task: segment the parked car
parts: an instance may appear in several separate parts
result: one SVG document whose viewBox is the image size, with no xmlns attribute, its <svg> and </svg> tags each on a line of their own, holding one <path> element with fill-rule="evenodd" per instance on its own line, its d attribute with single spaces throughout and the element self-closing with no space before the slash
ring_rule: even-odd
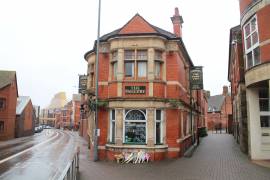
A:
<svg viewBox="0 0 270 180">
<path fill-rule="evenodd" d="M 35 133 L 40 133 L 43 129 L 43 127 L 42 126 L 38 126 L 36 127 L 35 128 Z"/>
</svg>

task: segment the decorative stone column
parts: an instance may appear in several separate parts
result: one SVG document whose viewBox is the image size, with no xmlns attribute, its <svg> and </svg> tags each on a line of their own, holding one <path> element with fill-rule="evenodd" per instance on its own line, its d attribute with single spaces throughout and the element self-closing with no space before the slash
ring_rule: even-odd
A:
<svg viewBox="0 0 270 180">
<path fill-rule="evenodd" d="M 150 108 L 148 109 L 147 110 L 147 146 L 149 147 L 153 147 L 155 143 L 155 125 L 154 112 L 154 108 Z"/>
<path fill-rule="evenodd" d="M 116 132 L 115 141 L 116 145 L 122 145 L 123 143 L 123 110 L 122 108 L 118 108 L 114 110 L 116 110 Z"/>
<path fill-rule="evenodd" d="M 117 70 L 117 96 L 120 97 L 122 96 L 122 83 L 124 76 L 124 49 L 118 49 L 118 55 Z"/>
<path fill-rule="evenodd" d="M 154 55 L 155 51 L 154 48 L 149 48 L 148 51 L 148 72 L 149 88 L 149 95 L 150 97 L 153 96 L 153 88 L 154 72 L 154 57 L 155 53 Z"/>
</svg>

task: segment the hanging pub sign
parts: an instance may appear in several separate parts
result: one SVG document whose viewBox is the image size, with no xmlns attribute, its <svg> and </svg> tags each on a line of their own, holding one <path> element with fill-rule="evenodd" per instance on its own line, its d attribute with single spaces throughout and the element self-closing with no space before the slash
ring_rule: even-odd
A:
<svg viewBox="0 0 270 180">
<path fill-rule="evenodd" d="M 146 90 L 145 92 L 146 87 L 144 86 L 125 86 L 125 94 L 145 94 Z"/>
<path fill-rule="evenodd" d="M 79 75 L 79 88 L 78 92 L 82 94 L 86 94 L 87 82 L 87 76 L 85 75 Z"/>
<path fill-rule="evenodd" d="M 203 89 L 203 75 L 202 66 L 194 66 L 196 67 L 192 67 L 192 69 L 190 71 L 190 85 L 191 90 L 199 90 Z"/>
</svg>

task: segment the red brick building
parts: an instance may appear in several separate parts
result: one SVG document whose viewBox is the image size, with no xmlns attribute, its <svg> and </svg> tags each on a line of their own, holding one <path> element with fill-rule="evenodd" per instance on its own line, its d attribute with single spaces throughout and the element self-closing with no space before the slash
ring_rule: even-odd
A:
<svg viewBox="0 0 270 180">
<path fill-rule="evenodd" d="M 208 130 L 214 130 L 221 129 L 225 130 L 230 133 L 232 132 L 232 115 L 231 98 L 230 94 L 228 92 L 228 87 L 224 85 L 222 94 L 213 96 L 210 96 L 208 100 L 208 109 L 207 122 Z"/>
<path fill-rule="evenodd" d="M 26 136 L 32 135 L 34 134 L 35 120 L 35 115 L 30 97 L 26 96 L 19 96 L 17 100 L 16 113 L 15 132 L 15 136 L 16 138 Z"/>
<path fill-rule="evenodd" d="M 2 71 L 1 69 L 0 74 L 0 140 L 6 140 L 11 139 L 15 137 L 15 130 L 16 110 L 16 106 L 18 94 L 17 84 L 16 73 L 15 71 Z"/>
<path fill-rule="evenodd" d="M 239 26 L 232 28 L 230 34 L 228 78 L 231 83 L 232 91 L 232 95 L 234 130 L 234 134 L 237 140 L 240 144 L 241 150 L 249 154 L 252 159 L 270 159 L 270 117 L 269 98 L 270 63 L 270 30 L 269 26 L 270 12 L 270 0 L 240 0 L 240 11 L 241 17 Z"/>
<path fill-rule="evenodd" d="M 174 16 L 171 19 L 173 23 L 174 30 L 174 34 L 164 30 L 151 24 L 138 14 L 137 14 L 122 27 L 105 35 L 100 38 L 98 93 L 99 102 L 98 115 L 99 119 L 97 125 L 100 130 L 100 135 L 98 139 L 98 155 L 99 159 L 114 159 L 114 155 L 123 152 L 131 152 L 142 150 L 150 154 L 152 160 L 160 160 L 166 158 L 175 158 L 183 156 L 184 152 L 192 145 L 192 137 L 196 137 L 198 124 L 202 125 L 203 118 L 200 113 L 206 109 L 201 107 L 205 105 L 202 91 L 193 91 L 192 96 L 193 96 L 192 105 L 190 104 L 189 83 L 189 70 L 194 66 L 190 58 L 182 40 L 182 26 L 183 20 L 176 7 Z M 85 54 L 85 59 L 88 63 L 88 80 L 87 87 L 86 102 L 88 106 L 87 123 L 90 146 L 93 150 L 93 131 L 95 127 L 95 111 L 94 106 L 95 99 L 94 95 L 95 89 L 95 57 L 96 43 L 94 48 Z M 190 117 L 191 108 L 193 108 L 192 121 Z"/>
</svg>

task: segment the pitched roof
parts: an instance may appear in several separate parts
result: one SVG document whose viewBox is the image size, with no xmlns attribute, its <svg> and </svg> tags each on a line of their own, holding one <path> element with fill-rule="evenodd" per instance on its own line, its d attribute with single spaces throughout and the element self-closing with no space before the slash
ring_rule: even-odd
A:
<svg viewBox="0 0 270 180">
<path fill-rule="evenodd" d="M 20 115 L 23 111 L 29 102 L 30 101 L 31 101 L 30 97 L 28 96 L 19 96 L 17 99 L 16 111 L 16 115 Z"/>
<path fill-rule="evenodd" d="M 173 39 L 177 40 L 181 39 L 174 34 L 172 33 L 155 26 L 151 24 L 147 21 L 141 16 L 138 13 L 130 19 L 124 26 L 111 32 L 100 37 L 100 42 L 105 42 L 109 39 L 111 38 L 125 36 L 144 35 L 155 35 L 163 37 L 167 39 Z M 89 54 L 95 51 L 96 43 L 95 41 L 94 48 L 86 53 L 85 52 L 84 58 L 86 59 L 88 54 Z"/>
<path fill-rule="evenodd" d="M 216 95 L 214 96 L 210 96 L 210 98 L 208 100 L 208 112 L 214 112 L 221 111 L 221 109 L 223 102 L 225 98 L 223 95 Z"/>
<path fill-rule="evenodd" d="M 0 70 L 0 89 L 1 89 L 12 83 L 13 80 L 15 79 L 16 71 L 8 71 Z"/>
</svg>

